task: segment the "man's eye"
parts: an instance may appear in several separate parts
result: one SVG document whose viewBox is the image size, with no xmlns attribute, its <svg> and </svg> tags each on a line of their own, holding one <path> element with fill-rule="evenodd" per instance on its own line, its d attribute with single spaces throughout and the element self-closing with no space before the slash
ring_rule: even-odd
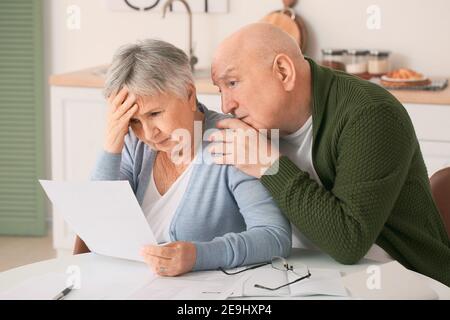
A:
<svg viewBox="0 0 450 320">
<path fill-rule="evenodd" d="M 151 117 L 154 117 L 160 114 L 161 114 L 160 110 L 159 112 L 153 112 L 149 114 Z"/>
<path fill-rule="evenodd" d="M 131 124 L 135 125 L 140 123 L 141 122 L 137 119 L 130 119 L 130 124 Z"/>
</svg>

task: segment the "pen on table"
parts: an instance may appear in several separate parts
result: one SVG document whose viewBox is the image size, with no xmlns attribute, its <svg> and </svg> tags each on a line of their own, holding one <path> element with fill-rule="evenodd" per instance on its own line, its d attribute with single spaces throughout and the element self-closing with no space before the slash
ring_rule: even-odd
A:
<svg viewBox="0 0 450 320">
<path fill-rule="evenodd" d="M 72 285 L 68 287 L 67 287 L 64 289 L 53 298 L 53 300 L 61 300 L 65 298 L 71 291 L 73 289 L 73 285 Z"/>
</svg>

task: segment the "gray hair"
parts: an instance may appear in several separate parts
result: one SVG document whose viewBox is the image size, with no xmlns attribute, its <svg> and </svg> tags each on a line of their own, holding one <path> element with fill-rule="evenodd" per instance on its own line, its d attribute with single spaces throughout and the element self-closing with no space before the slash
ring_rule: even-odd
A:
<svg viewBox="0 0 450 320">
<path fill-rule="evenodd" d="M 188 98 L 188 87 L 194 84 L 193 76 L 191 71 L 188 57 L 182 50 L 169 43 L 160 40 L 150 39 L 146 39 L 133 44 L 127 44 L 122 46 L 115 52 L 112 63 L 108 70 L 105 83 L 104 93 L 105 97 L 109 97 L 114 91 L 117 91 L 126 86 L 130 91 L 139 96 L 149 96 L 166 93 L 173 94 L 181 98 Z"/>
</svg>

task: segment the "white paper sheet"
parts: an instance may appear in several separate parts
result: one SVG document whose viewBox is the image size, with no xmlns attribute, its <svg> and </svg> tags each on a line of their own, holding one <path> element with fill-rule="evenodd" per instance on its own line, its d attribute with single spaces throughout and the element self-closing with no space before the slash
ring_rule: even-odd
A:
<svg viewBox="0 0 450 320">
<path fill-rule="evenodd" d="M 430 287 L 425 280 L 406 268 L 396 261 L 394 261 L 377 266 L 375 265 L 363 271 L 346 275 L 343 279 L 344 284 L 351 294 L 352 298 L 363 299 L 414 299 L 433 300 L 438 298 L 437 294 Z"/>
<path fill-rule="evenodd" d="M 219 300 L 223 300 L 231 296 L 236 287 L 242 287 L 242 276 L 228 276 L 219 271 L 207 271 L 203 272 L 193 272 L 177 277 L 158 277 L 142 288 L 133 293 L 129 298 L 135 300 Z"/>
<path fill-rule="evenodd" d="M 145 245 L 157 243 L 154 236 L 131 188 L 128 181 L 99 181 L 77 182 L 64 182 L 40 180 L 42 186 L 58 213 L 62 215 L 74 232 L 80 236 L 92 252 L 109 256 L 139 261 L 144 260 L 139 254 L 140 249 Z"/>
<path fill-rule="evenodd" d="M 290 296 L 304 296 L 319 295 L 336 296 L 345 297 L 349 296 L 349 295 L 342 281 L 341 275 L 338 270 L 324 269 L 313 268 L 311 271 L 311 277 L 307 279 L 301 280 L 300 282 L 290 285 Z M 296 279 L 296 275 L 289 273 L 288 274 L 289 281 L 292 281 Z"/>
</svg>

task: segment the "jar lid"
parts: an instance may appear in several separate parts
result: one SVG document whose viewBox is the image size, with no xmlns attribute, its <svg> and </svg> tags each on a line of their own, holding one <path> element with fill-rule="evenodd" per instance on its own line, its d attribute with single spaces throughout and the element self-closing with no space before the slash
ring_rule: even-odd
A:
<svg viewBox="0 0 450 320">
<path fill-rule="evenodd" d="M 346 50 L 342 49 L 339 49 L 325 48 L 326 49 L 322 49 L 322 53 L 328 55 L 342 55 L 346 53 Z"/>
<path fill-rule="evenodd" d="M 351 49 L 347 50 L 347 52 L 349 55 L 359 56 L 363 56 L 368 54 L 369 52 L 368 50 L 356 49 Z"/>
<path fill-rule="evenodd" d="M 388 57 L 390 55 L 390 51 L 376 50 L 370 50 L 370 54 L 371 56 L 384 57 Z"/>
</svg>

